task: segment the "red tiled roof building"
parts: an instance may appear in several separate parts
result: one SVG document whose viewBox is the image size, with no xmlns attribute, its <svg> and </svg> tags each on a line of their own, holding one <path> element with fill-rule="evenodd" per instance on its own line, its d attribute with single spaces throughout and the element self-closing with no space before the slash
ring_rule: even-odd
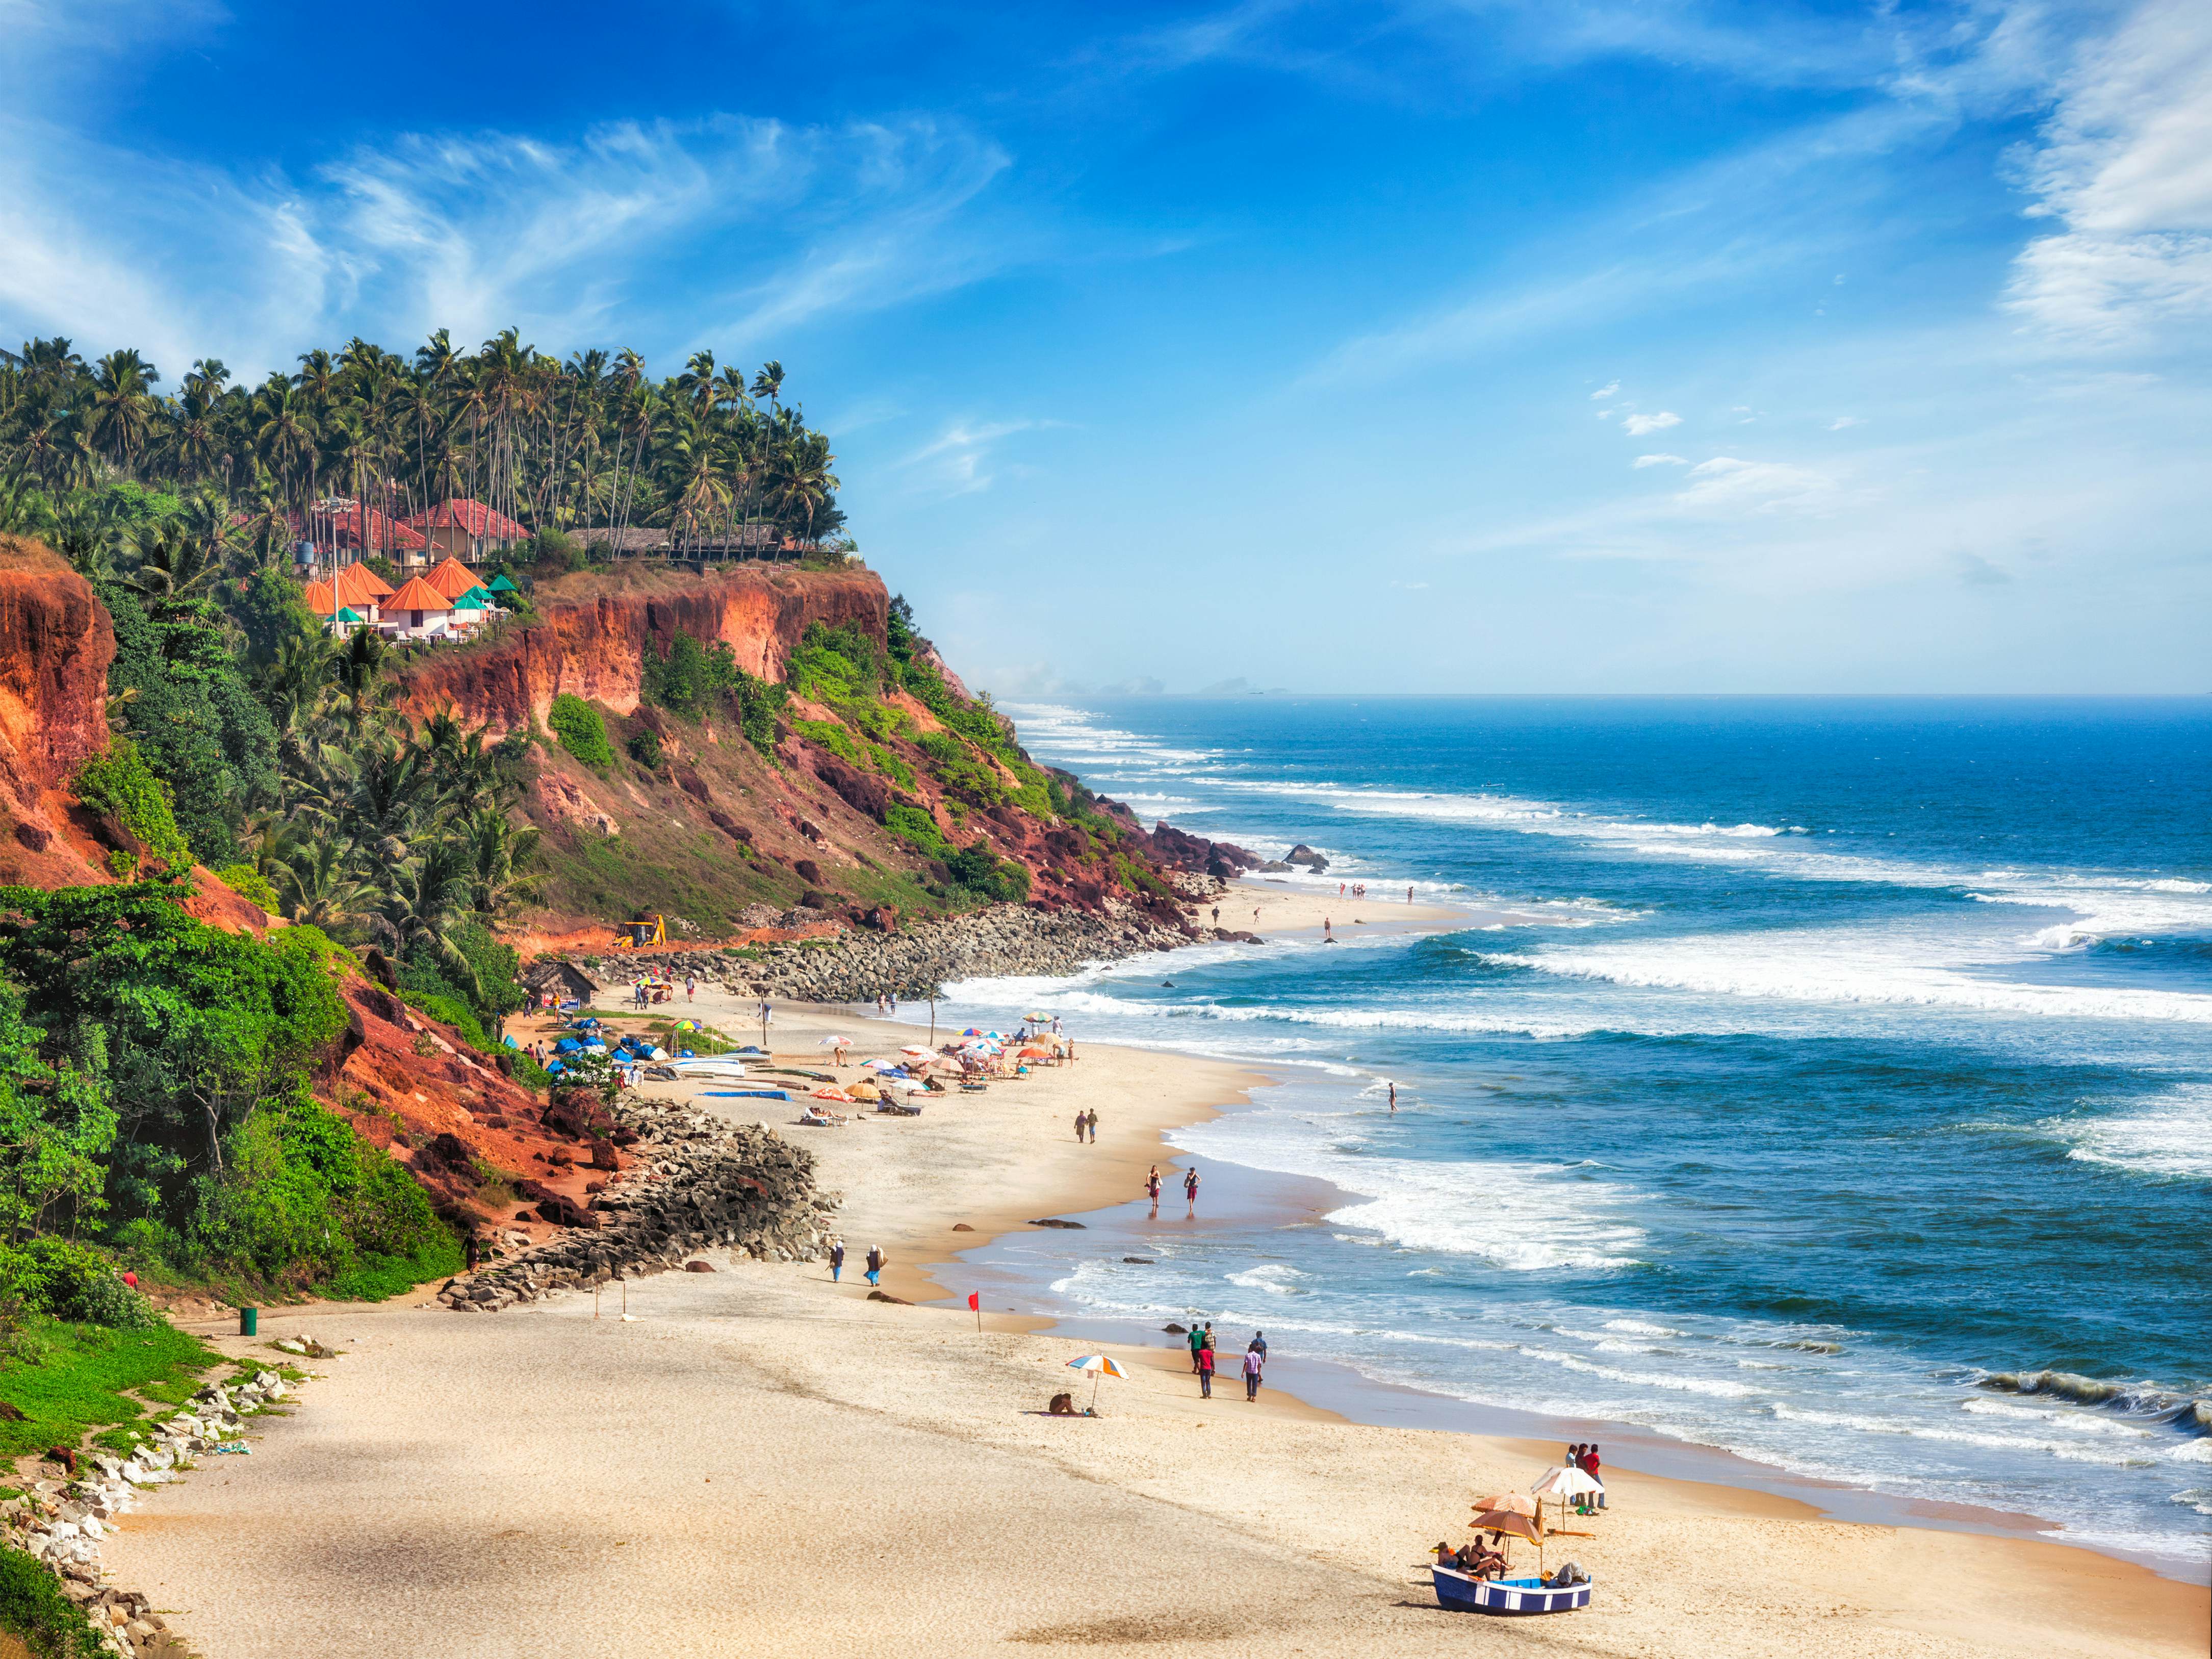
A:
<svg viewBox="0 0 2212 1659">
<path fill-rule="evenodd" d="M 403 522 L 424 537 L 430 549 L 447 556 L 465 560 L 480 558 L 488 553 L 527 539 L 530 532 L 518 522 L 477 501 L 464 498 L 447 501 L 427 511 L 412 515 Z"/>
</svg>

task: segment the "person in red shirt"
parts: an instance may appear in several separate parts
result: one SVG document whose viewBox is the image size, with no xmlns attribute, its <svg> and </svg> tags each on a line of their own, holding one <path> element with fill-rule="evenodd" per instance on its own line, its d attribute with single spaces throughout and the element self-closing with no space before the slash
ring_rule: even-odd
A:
<svg viewBox="0 0 2212 1659">
<path fill-rule="evenodd" d="M 1607 1506 L 1601 1472 L 1601 1462 L 1598 1446 L 1591 1442 L 1585 1449 L 1582 1465 L 1585 1473 L 1600 1484 L 1600 1489 L 1593 1497 L 1597 1509 L 1603 1510 Z"/>
<path fill-rule="evenodd" d="M 1215 1369 L 1215 1352 L 1210 1337 L 1199 1352 L 1199 1373 L 1201 1382 L 1201 1398 L 1211 1399 L 1212 1384 Z"/>
</svg>

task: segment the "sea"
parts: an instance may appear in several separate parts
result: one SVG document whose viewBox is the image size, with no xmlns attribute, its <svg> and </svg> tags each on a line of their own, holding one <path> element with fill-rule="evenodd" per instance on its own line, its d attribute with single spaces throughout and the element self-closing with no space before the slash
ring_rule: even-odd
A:
<svg viewBox="0 0 2212 1659">
<path fill-rule="evenodd" d="M 1139 813 L 1273 858 L 1304 842 L 1329 866 L 1271 878 L 1336 896 L 1335 943 L 1208 944 L 1054 979 L 975 981 L 948 988 L 941 1019 L 1001 1027 L 1041 1006 L 1083 1038 L 1252 1062 L 1272 1080 L 1237 1109 L 1172 1138 L 1220 1186 L 1322 1194 L 1299 1210 L 1240 1205 L 1191 1227 L 1172 1188 L 1156 1223 L 1138 1206 L 1016 1243 L 1030 1304 L 1079 1328 L 1152 1330 L 1199 1315 L 1373 1385 L 1679 1447 L 1833 1491 L 1881 1494 L 1926 1513 L 1985 1514 L 2203 1582 L 2212 1520 L 2212 699 L 1315 698 L 1273 696 L 1010 704 L 1028 750 Z M 1468 918 L 1426 933 L 1391 926 L 1408 888 Z"/>
</svg>

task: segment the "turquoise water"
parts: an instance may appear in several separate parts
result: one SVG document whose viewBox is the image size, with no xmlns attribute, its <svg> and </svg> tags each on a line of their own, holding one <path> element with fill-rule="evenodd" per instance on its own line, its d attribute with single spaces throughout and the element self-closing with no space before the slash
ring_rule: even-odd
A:
<svg viewBox="0 0 2212 1659">
<path fill-rule="evenodd" d="M 2063 1518 L 2064 1536 L 2202 1575 L 2212 1498 L 2212 706 L 2199 701 L 1264 699 L 1014 707 L 1027 746 L 1143 814 L 1274 855 L 1304 840 L 1334 860 L 1326 879 L 1375 885 L 1337 916 L 1346 943 L 1200 948 L 1058 981 L 957 987 L 952 1017 L 992 1021 L 1045 999 L 1079 1035 L 1266 1061 L 1283 1083 L 1177 1140 L 1206 1159 L 1331 1182 L 1346 1199 L 1315 1225 L 1151 1230 L 1143 1265 L 1054 1236 L 1050 1302 L 1069 1316 L 1152 1322 L 1196 1311 L 1381 1379 L 1492 1405 L 1610 1422 L 1875 1491 Z M 1483 926 L 1418 938 L 1371 934 L 1407 886 L 1504 914 Z"/>
</svg>

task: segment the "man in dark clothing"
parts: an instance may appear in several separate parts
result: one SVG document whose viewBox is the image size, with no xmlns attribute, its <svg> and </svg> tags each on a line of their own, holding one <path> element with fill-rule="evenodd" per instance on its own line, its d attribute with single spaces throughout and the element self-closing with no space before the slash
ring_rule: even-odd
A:
<svg viewBox="0 0 2212 1659">
<path fill-rule="evenodd" d="M 1198 1351 L 1198 1369 L 1200 1378 L 1202 1398 L 1210 1399 L 1214 1370 L 1214 1352 L 1210 1344 Z"/>
<path fill-rule="evenodd" d="M 1205 1333 L 1201 1328 L 1194 1325 L 1189 1330 L 1187 1337 L 1191 1356 L 1191 1367 L 1194 1374 L 1199 1370 L 1199 1355 L 1205 1340 Z"/>
</svg>

